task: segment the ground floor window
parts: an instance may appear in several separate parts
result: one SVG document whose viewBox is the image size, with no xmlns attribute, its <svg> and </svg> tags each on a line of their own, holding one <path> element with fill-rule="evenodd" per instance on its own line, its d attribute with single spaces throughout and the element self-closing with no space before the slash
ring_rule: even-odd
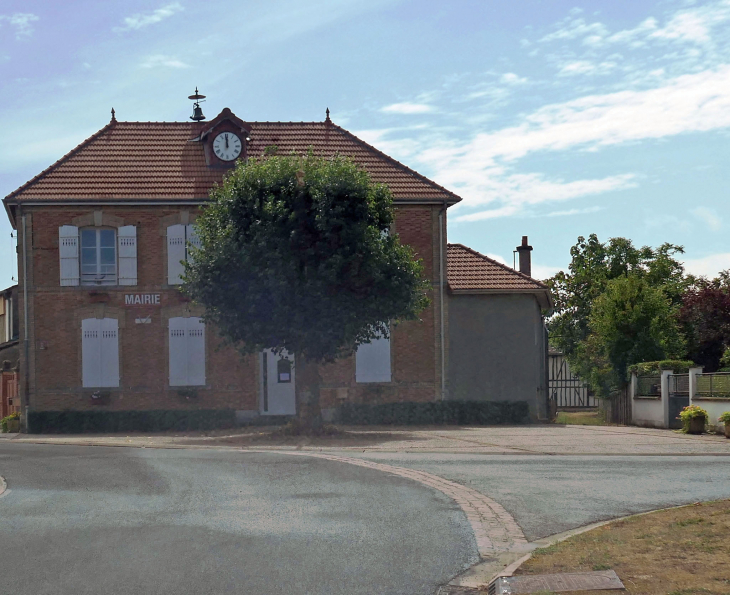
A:
<svg viewBox="0 0 730 595">
<path fill-rule="evenodd" d="M 358 346 L 356 353 L 356 382 L 360 383 L 377 382 L 391 382 L 391 361 L 390 338 L 381 337 L 373 340 L 369 343 Z"/>
<path fill-rule="evenodd" d="M 169 318 L 169 376 L 170 386 L 196 386 L 205 385 L 205 326 L 201 318 L 195 317 L 185 318 L 184 317 Z"/>
<path fill-rule="evenodd" d="M 82 387 L 119 387 L 119 359 L 118 320 L 109 318 L 99 319 L 82 319 Z"/>
</svg>

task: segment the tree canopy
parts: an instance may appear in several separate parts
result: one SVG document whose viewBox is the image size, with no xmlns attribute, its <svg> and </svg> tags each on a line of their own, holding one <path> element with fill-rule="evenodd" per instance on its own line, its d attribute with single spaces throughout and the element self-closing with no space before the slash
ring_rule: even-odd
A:
<svg viewBox="0 0 730 595">
<path fill-rule="evenodd" d="M 183 290 L 195 301 L 205 306 L 205 320 L 213 323 L 224 338 L 246 354 L 270 348 L 295 354 L 300 372 L 305 362 L 321 364 L 352 353 L 358 345 L 389 334 L 391 321 L 414 320 L 427 305 L 428 282 L 424 279 L 422 266 L 409 246 L 402 245 L 397 236 L 389 233 L 394 217 L 391 193 L 386 186 L 372 183 L 367 173 L 345 157 L 321 158 L 310 153 L 306 156 L 273 156 L 238 164 L 221 185 L 211 192 L 211 201 L 196 222 L 201 248 L 192 251 L 192 261 L 186 265 Z M 297 393 L 303 376 L 297 375 Z M 310 377 L 310 383 L 317 383 L 317 375 Z"/>
<path fill-rule="evenodd" d="M 555 304 L 554 312 L 548 323 L 552 343 L 566 354 L 573 367 L 599 391 L 605 391 L 610 383 L 624 383 L 626 366 L 649 358 L 662 359 L 681 354 L 682 337 L 674 318 L 686 289 L 693 279 L 685 275 L 683 265 L 674 256 L 683 253 L 683 247 L 666 243 L 655 249 L 647 246 L 638 248 L 627 238 L 612 238 L 602 243 L 594 233 L 586 239 L 581 236 L 571 250 L 571 262 L 567 273 L 561 271 L 546 282 L 553 292 Z M 667 324 L 660 323 L 665 317 L 672 320 Z"/>
</svg>

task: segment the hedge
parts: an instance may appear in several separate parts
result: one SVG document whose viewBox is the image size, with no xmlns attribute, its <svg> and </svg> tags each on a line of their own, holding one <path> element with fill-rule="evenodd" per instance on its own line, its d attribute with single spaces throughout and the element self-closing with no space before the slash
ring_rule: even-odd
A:
<svg viewBox="0 0 730 595">
<path fill-rule="evenodd" d="M 29 433 L 91 433 L 136 432 L 203 430 L 232 427 L 236 425 L 234 410 L 162 410 L 140 411 L 29 411 L 28 416 Z"/>
<path fill-rule="evenodd" d="M 678 374 L 687 373 L 689 369 L 696 366 L 694 362 L 687 360 L 659 360 L 661 361 L 643 362 L 631 365 L 628 369 L 629 374 L 634 373 L 640 376 L 655 375 L 660 375 L 662 370 L 670 370 Z"/>
<path fill-rule="evenodd" d="M 529 408 L 526 401 L 511 402 L 455 401 L 440 401 L 423 403 L 395 403 L 371 405 L 367 404 L 345 404 L 337 410 L 335 420 L 340 423 L 350 425 L 430 425 L 434 424 L 475 425 L 520 424 L 529 421 Z"/>
</svg>

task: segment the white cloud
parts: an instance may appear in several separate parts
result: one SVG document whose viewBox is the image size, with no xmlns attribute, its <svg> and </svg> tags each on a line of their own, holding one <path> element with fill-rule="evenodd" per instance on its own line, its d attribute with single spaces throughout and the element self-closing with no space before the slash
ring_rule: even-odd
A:
<svg viewBox="0 0 730 595">
<path fill-rule="evenodd" d="M 455 216 L 451 220 L 455 222 L 469 222 L 508 216 L 518 214 L 524 206 L 557 201 L 561 201 L 636 187 L 635 176 L 631 174 L 612 176 L 601 179 L 588 179 L 569 182 L 547 180 L 540 174 L 515 174 L 499 175 L 504 172 L 497 172 L 492 176 L 486 175 L 480 180 L 474 180 L 460 193 L 466 198 L 464 206 L 473 206 L 495 202 L 504 203 L 502 207 Z M 556 212 L 560 214 L 576 214 L 578 213 Z M 457 213 L 464 207 L 458 205 Z M 593 208 L 585 212 L 592 212 L 597 209 Z"/>
<path fill-rule="evenodd" d="M 173 2 L 157 9 L 150 13 L 144 14 L 135 14 L 129 17 L 123 18 L 124 26 L 113 29 L 118 32 L 132 30 L 138 30 L 151 25 L 156 24 L 185 9 L 179 2 Z"/>
<path fill-rule="evenodd" d="M 579 60 L 564 64 L 558 73 L 559 76 L 569 76 L 586 74 L 591 75 L 603 75 L 608 74 L 617 66 L 617 62 L 605 61 L 598 63 L 585 60 Z"/>
<path fill-rule="evenodd" d="M 189 65 L 175 58 L 168 56 L 159 54 L 147 57 L 140 65 L 143 68 L 153 68 L 162 67 L 182 69 L 191 67 Z"/>
<path fill-rule="evenodd" d="M 607 34 L 607 28 L 601 23 L 588 23 L 582 18 L 572 19 L 568 19 L 559 24 L 560 28 L 554 32 L 545 36 L 538 41 L 543 42 L 550 42 L 560 40 L 570 40 L 582 37 L 594 36 L 603 37 Z"/>
<path fill-rule="evenodd" d="M 677 77 L 653 89 L 586 96 L 572 101 L 545 106 L 527 116 L 522 124 L 490 133 L 479 134 L 459 152 L 487 164 L 497 158 L 514 160 L 536 151 L 558 151 L 581 146 L 592 149 L 645 139 L 656 139 L 683 133 L 714 130 L 730 126 L 730 65 L 724 65 L 714 70 Z"/>
<path fill-rule="evenodd" d="M 711 278 L 716 277 L 719 272 L 725 270 L 730 269 L 730 253 L 718 253 L 699 258 L 691 259 L 685 259 L 684 264 L 686 272 L 696 275 Z"/>
<path fill-rule="evenodd" d="M 14 13 L 11 15 L 0 15 L 0 22 L 7 21 L 15 30 L 16 39 L 20 40 L 25 37 L 29 37 L 33 33 L 34 29 L 32 24 L 40 19 L 37 15 L 30 13 Z"/>
<path fill-rule="evenodd" d="M 722 221 L 721 219 L 714 209 L 712 209 L 705 207 L 698 207 L 691 210 L 690 213 L 707 226 L 711 231 L 718 231 L 722 226 Z"/>
<path fill-rule="evenodd" d="M 516 85 L 528 83 L 528 79 L 525 77 L 521 77 L 514 73 L 506 73 L 501 76 L 500 81 L 503 83 L 510 85 Z"/>
<path fill-rule="evenodd" d="M 594 206 L 581 209 L 572 209 L 560 211 L 554 211 L 549 213 L 544 216 L 546 217 L 551 217 L 570 216 L 577 215 L 594 213 L 605 209 L 605 207 L 598 206 Z"/>
<path fill-rule="evenodd" d="M 433 111 L 433 107 L 429 105 L 421 103 L 402 102 L 389 105 L 381 108 L 381 112 L 407 115 L 428 113 Z"/>
</svg>

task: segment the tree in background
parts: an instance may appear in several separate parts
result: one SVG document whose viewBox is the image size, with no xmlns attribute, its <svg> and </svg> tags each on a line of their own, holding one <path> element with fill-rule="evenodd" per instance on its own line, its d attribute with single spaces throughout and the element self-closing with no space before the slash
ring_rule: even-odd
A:
<svg viewBox="0 0 730 595">
<path fill-rule="evenodd" d="M 647 277 L 630 273 L 607 282 L 604 292 L 595 299 L 589 318 L 589 336 L 579 345 L 576 355 L 576 371 L 590 382 L 601 396 L 608 396 L 612 388 L 621 386 L 626 382 L 628 366 L 635 363 L 680 358 L 685 352 L 684 340 L 676 316 L 677 306 L 673 304 L 661 286 L 653 286 Z"/>
<path fill-rule="evenodd" d="M 241 163 L 211 195 L 212 200 L 196 223 L 201 245 L 186 268 L 183 290 L 195 301 L 205 306 L 205 320 L 215 325 L 224 339 L 244 353 L 256 353 L 268 347 L 280 354 L 283 350 L 295 355 L 297 410 L 304 431 L 318 431 L 322 424 L 319 402 L 319 365 L 353 353 L 357 346 L 381 336 L 389 337 L 391 321 L 414 320 L 428 304 L 426 293 L 429 286 L 411 248 L 400 244 L 398 237 L 388 234 L 393 219 L 392 196 L 387 186 L 372 184 L 367 173 L 345 158 L 323 159 L 310 154 L 305 157 L 273 157 Z"/>
<path fill-rule="evenodd" d="M 593 384 L 595 390 L 600 390 L 610 380 L 621 383 L 620 370 L 615 370 L 614 365 L 636 357 L 628 351 L 620 356 L 617 350 L 629 348 L 626 343 L 616 343 L 611 347 L 595 331 L 600 327 L 601 333 L 610 331 L 606 326 L 611 319 L 605 318 L 591 320 L 595 304 L 609 289 L 612 283 L 622 278 L 627 281 L 619 282 L 611 289 L 611 299 L 618 299 L 621 294 L 628 300 L 630 290 L 641 291 L 646 287 L 657 289 L 667 301 L 672 313 L 681 302 L 682 296 L 691 279 L 685 276 L 682 264 L 674 256 L 683 253 L 683 247 L 666 243 L 657 248 L 646 247 L 637 248 L 627 238 L 612 238 L 602 244 L 594 233 L 587 238 L 579 237 L 576 245 L 571 248 L 571 262 L 567 273 L 561 271 L 546 282 L 552 291 L 555 304 L 554 313 L 548 322 L 551 343 L 565 354 L 574 369 Z M 635 280 L 641 280 L 640 284 L 634 287 Z M 636 323 L 647 318 L 638 317 Z M 622 317 L 617 317 L 614 322 L 618 323 Z"/>
<path fill-rule="evenodd" d="M 700 278 L 684 293 L 678 319 L 687 338 L 687 357 L 709 372 L 714 372 L 727 363 L 720 361 L 725 352 L 730 346 L 730 271 L 724 271 L 716 278 L 712 280 Z"/>
</svg>

